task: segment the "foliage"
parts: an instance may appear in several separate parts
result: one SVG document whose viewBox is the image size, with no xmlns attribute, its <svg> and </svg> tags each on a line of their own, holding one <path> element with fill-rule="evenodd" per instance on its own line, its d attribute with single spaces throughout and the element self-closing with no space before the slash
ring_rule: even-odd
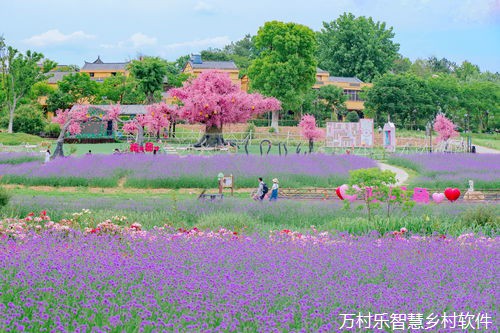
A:
<svg viewBox="0 0 500 333">
<path fill-rule="evenodd" d="M 180 111 L 180 117 L 190 123 L 201 123 L 205 124 L 207 128 L 212 127 L 222 128 L 223 124 L 232 123 L 245 122 L 253 115 L 259 114 L 266 111 L 277 110 L 281 107 L 279 101 L 273 98 L 265 98 L 258 94 L 249 94 L 240 90 L 240 88 L 232 82 L 228 74 L 215 71 L 208 71 L 202 73 L 195 79 L 185 84 L 183 88 L 179 88 L 170 90 L 172 96 L 177 97 L 183 104 Z"/>
<path fill-rule="evenodd" d="M 184 82 L 189 78 L 189 74 L 182 73 L 183 67 L 179 67 L 179 65 L 175 62 L 167 62 L 166 65 L 167 72 L 166 75 L 167 81 L 164 88 L 167 90 L 177 87 L 181 87 Z"/>
<path fill-rule="evenodd" d="M 63 97 L 63 101 L 68 101 L 70 105 L 79 104 L 85 104 L 83 103 L 93 104 L 95 100 L 99 90 L 99 84 L 91 79 L 88 73 L 72 73 L 64 76 L 62 80 L 58 84 L 58 88 L 61 93 L 67 97 Z"/>
<path fill-rule="evenodd" d="M 459 136 L 458 132 L 455 131 L 456 126 L 453 122 L 448 119 L 444 114 L 438 114 L 435 119 L 433 126 L 433 128 L 438 134 L 438 139 L 437 137 L 438 142 L 442 141 L 446 141 L 450 139 L 451 138 Z"/>
<path fill-rule="evenodd" d="M 8 132 L 12 134 L 13 130 L 14 114 L 19 101 L 31 92 L 32 87 L 37 83 L 46 80 L 45 74 L 55 66 L 55 63 L 44 58 L 43 54 L 28 50 L 25 54 L 19 52 L 18 50 L 6 45 L 4 38 L 0 36 L 0 63 L 0 80 L 2 85 L 7 93 L 4 96 L 4 102 L 7 106 L 9 113 Z M 38 64 L 43 61 L 41 66 Z"/>
<path fill-rule="evenodd" d="M 6 190 L 5 188 L 1 187 L 0 188 L 0 209 L 4 207 L 9 203 L 11 196 Z"/>
<path fill-rule="evenodd" d="M 469 128 L 478 132 L 483 132 L 499 128 L 500 120 L 500 83 L 489 82 L 485 81 L 472 81 L 463 84 L 462 88 L 463 94 L 463 98 L 459 101 L 462 108 L 463 112 L 457 114 L 457 118 L 462 120 L 463 126 L 466 130 Z"/>
<path fill-rule="evenodd" d="M 46 124 L 43 130 L 44 134 L 49 137 L 54 138 L 58 137 L 60 133 L 60 125 L 55 123 L 54 123 L 51 122 Z"/>
<path fill-rule="evenodd" d="M 386 210 L 386 217 L 389 218 L 396 205 L 401 205 L 405 208 L 411 208 L 413 203 L 406 193 L 406 191 L 398 187 L 393 187 L 396 183 L 396 174 L 391 171 L 387 170 L 382 171 L 377 168 L 371 168 L 369 169 L 358 169 L 349 171 L 349 184 L 358 186 L 361 189 L 357 192 L 363 199 L 367 209 L 368 219 L 371 220 L 373 209 L 377 207 L 382 203 L 385 204 Z"/>
<path fill-rule="evenodd" d="M 478 226 L 485 226 L 490 227 L 495 230 L 500 230 L 500 217 L 492 206 L 484 205 L 476 207 L 472 207 L 468 209 L 463 213 L 461 221 L 466 227 L 472 228 Z"/>
<path fill-rule="evenodd" d="M 14 116 L 13 127 L 14 132 L 20 132 L 24 133 L 37 135 L 42 132 L 47 121 L 39 105 L 24 104 L 17 107 L 16 111 Z M 3 117 L 1 120 L 1 126 L 4 127 L 8 126 L 9 121 L 8 117 Z"/>
<path fill-rule="evenodd" d="M 346 118 L 346 122 L 359 122 L 359 118 L 360 120 L 358 113 L 355 111 L 351 111 L 347 113 Z"/>
<path fill-rule="evenodd" d="M 255 39 L 255 45 L 258 55 L 249 67 L 248 72 L 251 88 L 267 96 L 273 96 L 280 100 L 284 110 L 297 110 L 301 104 L 304 96 L 311 88 L 315 81 L 317 62 L 314 55 L 317 47 L 313 31 L 305 26 L 294 23 L 287 23 L 272 21 L 264 24 L 259 30 Z M 278 113 L 274 111 L 272 126 L 277 129 Z"/>
<path fill-rule="evenodd" d="M 395 59 L 394 60 L 392 65 L 391 72 L 394 74 L 399 74 L 408 72 L 410 70 L 412 63 L 410 59 L 399 54 L 397 58 Z"/>
<path fill-rule="evenodd" d="M 129 65 L 130 74 L 135 77 L 141 90 L 146 94 L 148 104 L 152 104 L 155 102 L 154 93 L 162 90 L 164 79 L 167 74 L 167 67 L 166 62 L 158 57 L 145 57 L 140 60 L 133 60 Z"/>
<path fill-rule="evenodd" d="M 344 93 L 343 89 L 339 87 L 332 85 L 327 85 L 321 87 L 318 92 L 318 98 L 320 98 L 323 103 L 322 104 L 330 115 L 332 111 L 337 115 L 337 120 L 340 120 L 346 109 L 345 102 L 347 101 L 347 97 Z"/>
<path fill-rule="evenodd" d="M 133 76 L 125 76 L 121 73 L 117 73 L 117 75 L 106 78 L 104 80 L 100 85 L 99 89 L 100 101 L 122 104 L 142 104 L 144 101 L 144 94 L 138 86 L 138 83 Z"/>
<path fill-rule="evenodd" d="M 318 52 L 319 67 L 330 72 L 330 75 L 339 76 L 357 77 L 364 81 L 370 82 L 378 76 L 390 71 L 394 61 L 398 56 L 399 45 L 393 41 L 394 35 L 392 27 L 386 29 L 386 24 L 382 22 L 374 22 L 371 17 L 367 18 L 362 16 L 356 18 L 352 13 L 345 13 L 335 20 L 329 23 L 323 21 L 323 27 L 317 35 L 319 45 Z"/>
<path fill-rule="evenodd" d="M 432 98 L 433 94 L 430 90 L 427 81 L 410 73 L 397 75 L 391 74 L 386 74 L 379 78 L 375 81 L 373 87 L 367 90 L 366 95 L 365 107 L 373 111 L 375 120 L 378 125 L 382 125 L 387 120 L 387 116 L 390 115 L 391 121 L 398 125 L 406 128 L 415 127 L 425 127 L 425 124 L 433 118 L 437 107 Z"/>
<path fill-rule="evenodd" d="M 47 100 L 47 110 L 53 112 L 59 109 L 65 109 L 69 108 L 74 104 L 70 95 L 64 93 L 58 89 L 56 89 L 56 90 L 49 94 Z"/>
</svg>

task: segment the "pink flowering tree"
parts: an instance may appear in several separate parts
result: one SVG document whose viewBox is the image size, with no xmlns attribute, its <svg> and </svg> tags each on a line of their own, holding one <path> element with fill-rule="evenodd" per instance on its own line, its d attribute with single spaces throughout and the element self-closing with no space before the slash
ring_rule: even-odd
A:
<svg viewBox="0 0 500 333">
<path fill-rule="evenodd" d="M 245 122 L 255 115 L 269 111 L 275 111 L 281 109 L 281 104 L 276 98 L 265 98 L 259 94 L 249 94 L 243 91 L 236 85 L 232 82 L 228 74 L 215 71 L 208 71 L 201 74 L 195 79 L 185 83 L 183 87 L 170 90 L 171 95 L 179 99 L 182 105 L 179 111 L 180 118 L 192 123 L 201 123 L 205 125 L 205 134 L 194 147 L 225 145 L 222 133 L 224 124 Z"/>
<path fill-rule="evenodd" d="M 459 133 L 455 130 L 456 126 L 452 121 L 447 118 L 444 114 L 441 113 L 436 116 L 433 127 L 434 129 L 438 134 L 437 142 L 441 142 L 442 141 L 446 142 L 451 138 L 459 136 Z"/>
<path fill-rule="evenodd" d="M 73 135 L 81 134 L 81 124 L 90 121 L 112 121 L 115 129 L 117 128 L 117 122 L 123 123 L 122 130 L 126 133 L 137 135 L 136 142 L 142 146 L 144 139 L 144 128 L 149 133 L 153 135 L 158 136 L 163 129 L 169 127 L 169 114 L 176 111 L 175 107 L 160 105 L 152 105 L 147 108 L 147 113 L 143 115 L 138 115 L 133 119 L 125 121 L 120 119 L 121 109 L 120 105 L 117 104 L 105 109 L 99 109 L 93 108 L 96 112 L 89 113 L 89 105 L 78 105 L 70 109 L 56 111 L 56 116 L 51 121 L 60 125 L 61 131 L 57 141 L 57 145 L 52 157 L 64 156 L 63 149 L 64 139 L 67 132 Z"/>
<path fill-rule="evenodd" d="M 324 138 L 325 135 L 323 130 L 316 127 L 316 121 L 314 116 L 306 114 L 301 119 L 299 124 L 300 132 L 301 136 L 309 142 L 309 152 L 312 153 L 313 149 L 314 142 Z"/>
</svg>

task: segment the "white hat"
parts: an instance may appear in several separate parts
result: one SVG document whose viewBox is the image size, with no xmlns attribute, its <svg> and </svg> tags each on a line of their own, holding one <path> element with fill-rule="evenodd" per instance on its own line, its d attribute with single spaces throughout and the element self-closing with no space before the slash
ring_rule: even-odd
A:
<svg viewBox="0 0 500 333">
<path fill-rule="evenodd" d="M 271 182 L 275 183 L 279 183 L 279 182 L 277 178 L 275 178 L 271 180 L 273 181 Z"/>
</svg>

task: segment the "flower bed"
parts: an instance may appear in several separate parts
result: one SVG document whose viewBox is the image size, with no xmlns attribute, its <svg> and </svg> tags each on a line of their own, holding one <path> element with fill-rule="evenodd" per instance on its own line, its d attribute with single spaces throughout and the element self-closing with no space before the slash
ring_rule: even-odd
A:
<svg viewBox="0 0 500 333">
<path fill-rule="evenodd" d="M 500 243 L 498 238 L 476 237 L 470 234 L 451 239 L 443 235 L 432 237 L 409 236 L 403 229 L 381 238 L 376 236 L 355 237 L 345 234 L 334 236 L 324 233 L 303 234 L 286 230 L 271 233 L 271 237 L 245 236 L 229 231 L 173 230 L 167 227 L 144 232 L 138 224 L 120 227 L 109 221 L 82 233 L 63 223 L 53 223 L 43 215 L 28 221 L 8 221 L 0 239 L 0 331 L 97 331 L 112 332 L 160 331 L 333 332 L 350 323 L 346 319 L 377 314 L 387 320 L 386 328 L 414 324 L 416 317 L 410 322 L 406 314 L 421 314 L 421 327 L 431 331 L 454 332 L 468 321 L 456 321 L 455 328 L 450 328 L 451 322 L 440 321 L 443 315 L 454 313 L 473 316 L 470 325 L 480 331 L 497 331 L 496 278 L 499 274 L 497 260 Z M 12 232 L 6 233 L 16 223 L 36 226 L 22 237 Z M 405 314 L 404 318 L 394 319 L 393 314 Z M 367 328 L 368 321 L 359 323 Z"/>
<path fill-rule="evenodd" d="M 413 185 L 428 187 L 438 189 L 443 189 L 447 187 L 458 187 L 464 189 L 468 187 L 468 180 L 473 180 L 477 189 L 500 189 L 500 154 L 458 154 L 434 153 L 432 154 L 394 155 L 388 158 L 388 163 L 412 169 L 420 173 L 420 176 L 413 180 Z"/>
<path fill-rule="evenodd" d="M 39 161 L 40 162 L 44 159 L 44 155 L 40 153 L 35 153 L 15 152 L 3 152 L 5 153 L 0 153 L 0 164 L 14 164 L 12 165 L 18 164 L 35 161 Z"/>
<path fill-rule="evenodd" d="M 119 178 L 127 176 L 126 186 L 141 188 L 212 188 L 217 186 L 217 173 L 232 174 L 238 187 L 257 187 L 257 177 L 262 177 L 269 182 L 273 178 L 278 177 L 282 186 L 289 187 L 315 186 L 320 187 L 333 187 L 346 182 L 349 170 L 376 166 L 374 160 L 356 156 L 337 156 L 317 154 L 311 155 L 291 155 L 286 157 L 274 156 L 241 155 L 185 156 L 130 154 L 119 155 L 89 155 L 77 158 L 59 158 L 46 164 L 36 162 L 26 163 L 14 166 L 0 165 L 0 174 L 4 175 L 2 182 L 33 185 L 88 186 L 116 186 Z"/>
</svg>

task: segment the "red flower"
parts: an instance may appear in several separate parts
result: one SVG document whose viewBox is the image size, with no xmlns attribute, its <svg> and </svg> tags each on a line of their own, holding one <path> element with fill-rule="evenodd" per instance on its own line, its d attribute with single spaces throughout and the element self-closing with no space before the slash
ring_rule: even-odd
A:
<svg viewBox="0 0 500 333">
<path fill-rule="evenodd" d="M 42 216 L 46 216 L 47 213 L 46 210 L 43 210 L 41 213 Z"/>
<path fill-rule="evenodd" d="M 36 215 L 32 212 L 28 214 L 28 216 L 32 216 Z"/>
<path fill-rule="evenodd" d="M 291 231 L 288 229 L 284 229 L 283 228 L 282 233 L 289 234 Z"/>
</svg>

